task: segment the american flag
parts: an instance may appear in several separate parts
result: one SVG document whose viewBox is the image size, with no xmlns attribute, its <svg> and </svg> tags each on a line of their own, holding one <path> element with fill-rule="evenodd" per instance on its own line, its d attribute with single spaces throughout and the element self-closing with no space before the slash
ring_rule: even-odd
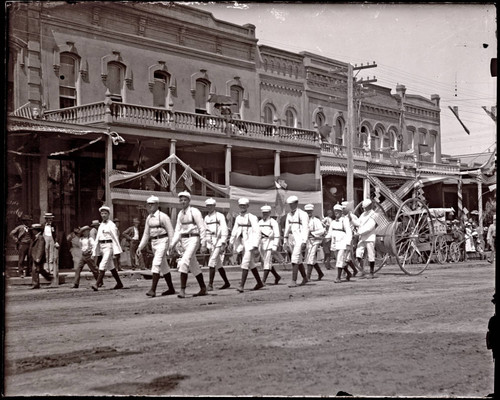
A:
<svg viewBox="0 0 500 400">
<path fill-rule="evenodd" d="M 184 180 L 186 186 L 190 191 L 193 184 L 192 176 L 191 175 L 190 168 L 188 165 L 184 171 L 181 177 L 185 179 Z"/>
<path fill-rule="evenodd" d="M 161 185 L 163 188 L 167 188 L 168 187 L 168 183 L 169 175 L 164 168 L 160 168 L 160 175 Z"/>
</svg>

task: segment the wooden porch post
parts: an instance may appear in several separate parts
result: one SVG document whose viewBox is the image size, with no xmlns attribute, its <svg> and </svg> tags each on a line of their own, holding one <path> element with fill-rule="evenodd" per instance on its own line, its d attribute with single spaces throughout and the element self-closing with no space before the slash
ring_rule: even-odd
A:
<svg viewBox="0 0 500 400">
<path fill-rule="evenodd" d="M 111 138 L 108 134 L 106 137 L 105 160 L 105 194 L 106 204 L 110 209 L 110 219 L 112 219 L 114 211 L 113 209 L 113 205 L 111 197 L 111 191 L 109 179 L 111 171 L 113 167 L 113 143 Z"/>
<path fill-rule="evenodd" d="M 279 178 L 281 174 L 280 163 L 280 150 L 275 150 L 274 155 L 274 173 L 275 179 L 277 179 Z"/>
<path fill-rule="evenodd" d="M 231 160 L 232 154 L 231 150 L 232 146 L 230 145 L 226 145 L 225 162 L 225 184 L 228 188 L 230 185 L 230 174 L 232 167 L 232 162 Z"/>
</svg>

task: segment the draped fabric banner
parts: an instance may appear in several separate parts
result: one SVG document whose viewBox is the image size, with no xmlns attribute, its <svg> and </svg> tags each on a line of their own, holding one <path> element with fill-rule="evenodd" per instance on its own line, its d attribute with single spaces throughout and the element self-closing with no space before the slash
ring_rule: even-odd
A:
<svg viewBox="0 0 500 400">
<path fill-rule="evenodd" d="M 239 213 L 238 200 L 243 197 L 250 199 L 249 211 L 260 217 L 261 213 L 260 207 L 266 204 L 272 207 L 271 215 L 281 216 L 286 214 L 286 200 L 289 196 L 296 195 L 299 199 L 299 207 L 302 208 L 306 204 L 311 203 L 315 205 L 315 211 L 318 215 L 322 215 L 322 195 L 321 191 L 303 191 L 276 189 L 259 189 L 245 188 L 234 186 L 230 186 L 230 210 L 235 213 Z M 280 194 L 278 191 L 282 191 Z M 282 199 L 278 202 L 276 201 Z"/>
<path fill-rule="evenodd" d="M 316 178 L 314 173 L 298 174 L 286 173 L 282 173 L 279 178 L 286 183 L 288 190 L 311 191 L 315 191 L 320 189 L 319 179 Z M 257 176 L 249 175 L 233 172 L 231 172 L 231 184 L 238 187 L 242 187 L 260 189 L 271 189 L 275 188 L 275 175 Z"/>
</svg>

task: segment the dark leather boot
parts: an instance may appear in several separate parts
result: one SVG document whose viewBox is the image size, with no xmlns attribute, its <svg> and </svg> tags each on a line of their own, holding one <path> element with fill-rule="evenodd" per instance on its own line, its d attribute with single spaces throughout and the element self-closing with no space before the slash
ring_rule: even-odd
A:
<svg viewBox="0 0 500 400">
<path fill-rule="evenodd" d="M 205 285 L 204 281 L 203 274 L 200 272 L 196 277 L 200 287 L 200 291 L 192 296 L 195 296 L 193 297 L 203 296 L 207 294 L 206 286 Z"/>
<path fill-rule="evenodd" d="M 251 270 L 253 275 L 257 282 L 258 283 L 254 286 L 253 290 L 258 290 L 265 286 L 264 285 L 260 277 L 260 275 L 258 270 L 256 267 Z"/>
<path fill-rule="evenodd" d="M 151 289 L 145 294 L 150 297 L 155 297 L 156 295 L 156 289 L 160 278 L 160 274 L 158 273 L 153 273 L 152 276 L 152 282 Z"/>
<path fill-rule="evenodd" d="M 181 285 L 180 292 L 177 297 L 180 298 L 185 298 L 185 291 L 187 284 L 187 273 L 180 272 L 180 277 Z"/>
<path fill-rule="evenodd" d="M 350 281 L 350 279 L 352 276 L 351 272 L 349 271 L 347 266 L 344 266 L 343 270 L 344 270 L 347 276 L 346 275 L 346 280 L 349 281 Z"/>
<path fill-rule="evenodd" d="M 301 283 L 300 282 L 300 286 L 305 285 L 308 281 L 308 280 L 303 263 L 298 266 L 298 269 L 303 279 Z"/>
<path fill-rule="evenodd" d="M 314 268 L 318 274 L 318 281 L 319 281 L 323 278 L 324 274 L 322 270 L 321 269 L 318 264 L 314 264 Z"/>
<path fill-rule="evenodd" d="M 222 290 L 230 287 L 230 283 L 227 277 L 226 272 L 222 266 L 218 271 L 224 282 L 224 285 L 218 289 Z"/>
<path fill-rule="evenodd" d="M 215 273 L 216 273 L 215 267 L 210 267 L 209 270 L 209 278 L 208 291 L 213 291 L 213 282 L 215 277 Z"/>
<path fill-rule="evenodd" d="M 123 287 L 123 285 L 121 281 L 117 270 L 115 268 L 111 270 L 112 277 L 113 276 L 117 283 L 113 289 L 122 289 Z"/>
<path fill-rule="evenodd" d="M 244 285 L 245 285 L 248 274 L 248 270 L 246 269 L 242 269 L 242 274 L 240 284 L 238 288 L 237 289 L 240 293 L 244 292 Z"/>
<path fill-rule="evenodd" d="M 270 271 L 268 270 L 264 270 L 263 275 L 262 281 L 265 285 L 266 282 Z"/>
<path fill-rule="evenodd" d="M 275 283 L 273 284 L 277 285 L 281 279 L 281 277 L 277 272 L 274 267 L 271 267 L 271 272 L 275 278 Z"/>
<path fill-rule="evenodd" d="M 313 266 L 311 265 L 307 265 L 307 274 L 306 274 L 308 282 L 310 279 L 311 281 L 311 276 L 313 268 Z"/>
<path fill-rule="evenodd" d="M 95 284 L 91 286 L 94 291 L 98 291 L 98 288 L 102 286 L 103 282 L 104 274 L 105 276 L 105 271 L 103 270 L 99 270 L 98 277 Z"/>
<path fill-rule="evenodd" d="M 173 286 L 171 274 L 169 271 L 168 273 L 164 275 L 164 277 L 168 287 L 168 290 L 164 292 L 162 292 L 162 296 L 172 295 L 176 293 L 174 286 Z"/>
</svg>

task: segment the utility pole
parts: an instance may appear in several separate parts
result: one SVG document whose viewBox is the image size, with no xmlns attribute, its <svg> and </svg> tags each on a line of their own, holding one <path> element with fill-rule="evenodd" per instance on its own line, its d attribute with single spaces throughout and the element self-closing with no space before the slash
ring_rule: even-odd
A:
<svg viewBox="0 0 500 400">
<path fill-rule="evenodd" d="M 369 64 L 359 66 L 348 64 L 347 75 L 347 135 L 346 139 L 347 161 L 347 168 L 346 189 L 347 201 L 354 201 L 354 174 L 353 151 L 353 143 L 355 136 L 355 134 L 359 128 L 359 121 L 356 121 L 355 114 L 355 107 L 354 103 L 355 99 L 354 92 L 354 83 L 358 84 L 376 82 L 375 78 L 371 79 L 355 81 L 354 71 L 369 68 L 377 67 L 374 61 L 373 64 Z M 361 92 L 361 95 L 356 99 L 360 99 L 368 96 L 364 96 Z"/>
</svg>

